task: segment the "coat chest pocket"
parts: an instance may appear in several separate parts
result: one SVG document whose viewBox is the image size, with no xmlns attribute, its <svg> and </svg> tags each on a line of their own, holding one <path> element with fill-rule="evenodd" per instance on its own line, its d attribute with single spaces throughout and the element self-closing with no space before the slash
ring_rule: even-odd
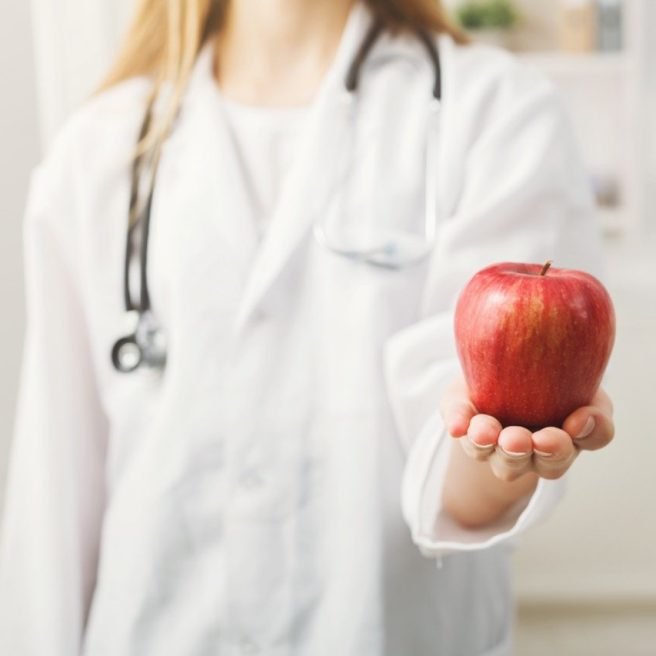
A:
<svg viewBox="0 0 656 656">
<path fill-rule="evenodd" d="M 396 270 L 377 267 L 335 254 L 316 245 L 310 277 L 306 278 L 307 295 L 311 300 L 312 314 L 307 326 L 313 326 L 312 359 L 316 360 L 322 383 L 331 378 L 339 388 L 350 382 L 361 389 L 371 389 L 371 385 L 379 386 L 382 375 L 383 346 L 390 337 L 419 319 L 429 263 L 425 262 L 410 268 Z M 357 406 L 359 394 L 355 394 L 353 400 Z M 344 408 L 340 402 L 336 407 Z"/>
<path fill-rule="evenodd" d="M 315 239 L 313 244 L 309 275 L 306 279 L 316 291 L 315 300 L 321 303 L 320 312 L 325 313 L 331 311 L 341 313 L 343 319 L 350 315 L 364 312 L 369 316 L 373 313 L 378 313 L 402 315 L 409 310 L 416 314 L 426 282 L 429 268 L 429 256 L 425 257 L 419 261 L 407 265 L 396 267 L 383 266 L 355 256 L 349 256 L 332 249 L 333 246 L 348 247 L 338 242 L 325 242 Z"/>
</svg>

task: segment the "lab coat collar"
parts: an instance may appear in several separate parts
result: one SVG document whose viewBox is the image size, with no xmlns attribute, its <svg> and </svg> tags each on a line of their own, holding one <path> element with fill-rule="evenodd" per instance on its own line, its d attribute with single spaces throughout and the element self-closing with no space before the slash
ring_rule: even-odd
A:
<svg viewBox="0 0 656 656">
<path fill-rule="evenodd" d="M 245 325 L 315 222 L 320 219 L 339 180 L 336 169 L 348 128 L 344 86 L 347 71 L 371 21 L 371 14 L 362 2 L 357 2 L 352 9 L 335 57 L 316 98 L 306 124 L 293 165 L 288 173 L 277 207 L 264 240 L 258 245 L 254 219 L 244 183 L 235 164 L 236 155 L 226 122 L 221 117 L 221 94 L 215 83 L 212 70 L 213 50 L 210 44 L 203 49 L 191 77 L 178 130 L 178 141 L 185 144 L 179 165 L 189 171 L 190 180 L 194 180 L 194 194 L 203 196 L 203 203 L 194 203 L 194 207 L 201 208 L 210 215 L 207 222 L 213 224 L 238 261 L 244 284 L 234 328 L 238 333 Z"/>
</svg>

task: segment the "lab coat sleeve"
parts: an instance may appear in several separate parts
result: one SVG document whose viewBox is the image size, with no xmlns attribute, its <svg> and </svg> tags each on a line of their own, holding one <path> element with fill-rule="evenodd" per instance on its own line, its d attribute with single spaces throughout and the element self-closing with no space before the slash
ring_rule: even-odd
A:
<svg viewBox="0 0 656 656">
<path fill-rule="evenodd" d="M 107 425 L 97 394 L 80 291 L 82 278 L 77 268 L 81 253 L 76 242 L 75 203 L 67 144 L 71 139 L 63 140 L 33 175 L 24 230 L 27 310 L 27 328 L 15 431 L 12 447 L 0 546 L 0 640 L 2 653 L 23 656 L 73 656 L 80 653 L 84 626 L 94 588 L 101 518 L 104 502 L 104 460 Z"/>
<path fill-rule="evenodd" d="M 493 525 L 479 530 L 462 529 L 442 509 L 442 488 L 451 448 L 461 448 L 446 432 L 437 407 L 446 385 L 460 372 L 453 335 L 453 309 L 459 292 L 474 273 L 490 263 L 503 261 L 542 262 L 553 258 L 555 266 L 579 268 L 599 273 L 600 242 L 590 190 L 571 130 L 557 94 L 546 81 L 522 66 L 511 64 L 485 102 L 485 113 L 472 106 L 470 116 L 463 100 L 457 120 L 452 119 L 445 107 L 444 128 L 448 134 L 444 141 L 442 167 L 449 174 L 442 176 L 440 195 L 449 205 L 432 259 L 424 299 L 422 320 L 392 336 L 385 346 L 385 367 L 389 400 L 407 455 L 402 487 L 402 508 L 414 542 L 425 555 L 432 556 L 487 548 L 502 542 L 515 543 L 515 537 L 545 516 L 563 494 L 564 480 L 540 480 L 534 494 L 521 500 Z M 465 146 L 466 137 L 457 135 L 456 121 L 459 125 L 482 124 L 479 134 Z M 461 186 L 457 184 L 458 151 L 465 151 Z"/>
</svg>

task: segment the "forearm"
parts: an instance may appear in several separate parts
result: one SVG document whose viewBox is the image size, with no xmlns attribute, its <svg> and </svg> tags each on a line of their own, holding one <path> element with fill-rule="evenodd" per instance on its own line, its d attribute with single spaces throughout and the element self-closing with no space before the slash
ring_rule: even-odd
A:
<svg viewBox="0 0 656 656">
<path fill-rule="evenodd" d="M 450 462 L 447 468 L 442 502 L 444 510 L 460 524 L 469 528 L 480 528 L 493 522 L 500 517 L 519 499 L 533 493 L 537 484 L 538 478 L 537 474 L 530 472 L 512 482 L 502 481 L 494 475 L 488 462 L 479 462 L 468 456 L 457 442 L 452 445 Z"/>
</svg>

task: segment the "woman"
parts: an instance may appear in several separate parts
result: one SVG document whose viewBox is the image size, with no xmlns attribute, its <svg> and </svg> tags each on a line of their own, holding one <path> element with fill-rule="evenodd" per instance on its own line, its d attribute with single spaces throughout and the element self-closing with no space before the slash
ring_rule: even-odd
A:
<svg viewBox="0 0 656 656">
<path fill-rule="evenodd" d="M 603 447 L 612 436 L 609 401 L 603 394 L 556 427 L 532 433 L 477 414 L 459 377 L 452 336 L 453 301 L 471 274 L 493 261 L 545 261 L 595 271 L 599 250 L 587 183 L 559 101 L 548 82 L 500 52 L 463 44 L 438 5 L 427 0 L 294 0 L 144 1 L 104 90 L 71 120 L 35 176 L 26 225 L 29 330 L 4 534 L 1 630 L 7 653 L 50 656 L 256 654 L 441 656 L 509 653 L 511 613 L 509 550 L 516 536 L 549 511 L 561 494 L 562 477 L 580 450 Z M 118 372 L 108 354 L 125 328 L 122 290 L 131 160 L 141 129 L 140 161 L 158 160 L 147 265 L 152 315 L 166 337 L 166 366 Z M 333 252 L 350 249 L 358 227 L 384 228 L 427 247 L 426 257 L 389 269 Z M 151 168 L 142 169 L 141 208 Z M 437 47 L 440 77 L 429 44 Z M 143 122 L 152 97 L 152 121 Z"/>
</svg>

